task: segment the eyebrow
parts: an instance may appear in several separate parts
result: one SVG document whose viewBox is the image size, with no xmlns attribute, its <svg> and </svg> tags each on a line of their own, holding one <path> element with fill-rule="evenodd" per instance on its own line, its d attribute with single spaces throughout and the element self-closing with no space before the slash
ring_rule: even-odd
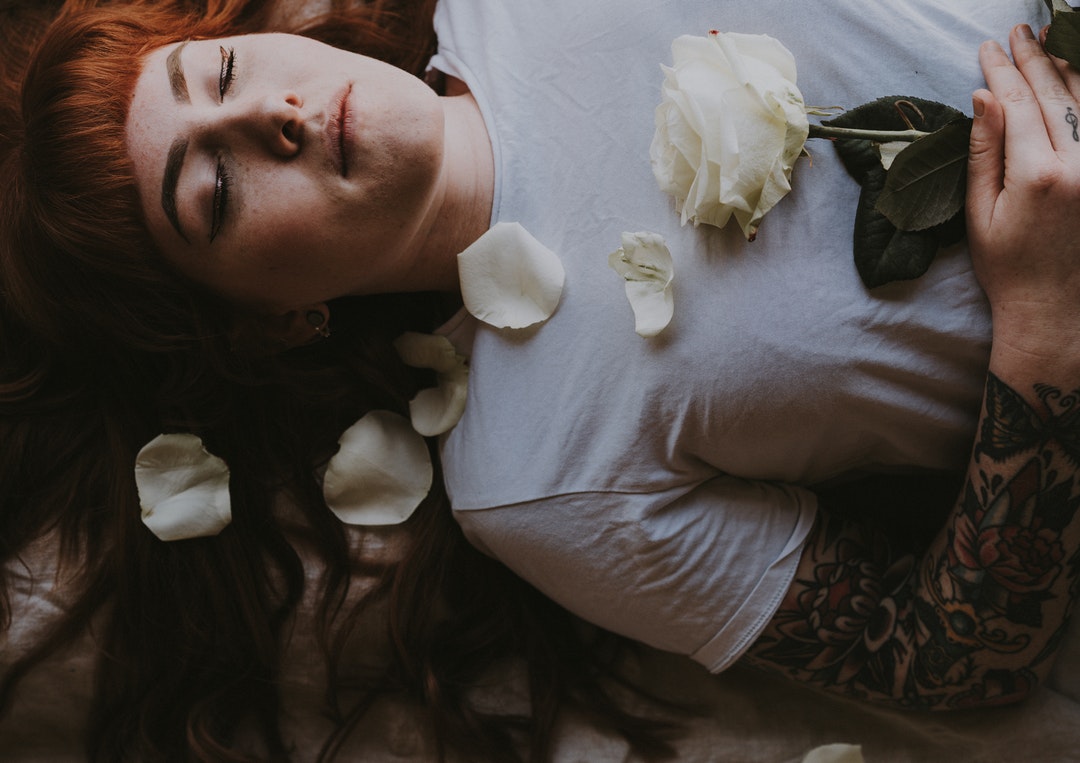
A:
<svg viewBox="0 0 1080 763">
<path fill-rule="evenodd" d="M 181 43 L 171 51 L 166 60 L 166 66 L 170 85 L 174 99 L 179 102 L 190 102 L 185 75 L 180 56 L 188 41 L 186 41 Z"/>
<path fill-rule="evenodd" d="M 181 228 L 177 211 L 176 196 L 177 185 L 188 146 L 187 140 L 181 138 L 174 141 L 169 149 L 162 181 L 161 204 L 167 218 L 186 243 L 191 242 Z"/>
</svg>

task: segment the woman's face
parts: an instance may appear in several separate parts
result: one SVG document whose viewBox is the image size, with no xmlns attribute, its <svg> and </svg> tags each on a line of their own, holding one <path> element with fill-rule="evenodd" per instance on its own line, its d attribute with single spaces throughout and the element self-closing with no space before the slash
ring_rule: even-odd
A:
<svg viewBox="0 0 1080 763">
<path fill-rule="evenodd" d="M 229 299 L 260 311 L 285 312 L 344 295 L 408 290 L 408 270 L 437 202 L 444 141 L 443 113 L 437 96 L 422 81 L 389 65 L 294 35 L 266 34 L 167 45 L 146 55 L 126 123 L 127 144 L 150 233 L 168 260 L 183 273 Z"/>
</svg>

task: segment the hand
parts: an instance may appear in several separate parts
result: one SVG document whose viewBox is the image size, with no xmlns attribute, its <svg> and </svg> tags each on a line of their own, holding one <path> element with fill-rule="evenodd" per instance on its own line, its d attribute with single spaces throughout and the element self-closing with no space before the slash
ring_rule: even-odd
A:
<svg viewBox="0 0 1080 763">
<path fill-rule="evenodd" d="M 1080 74 L 1063 61 L 1047 54 L 1028 26 L 1014 27 L 1009 38 L 1015 65 L 996 42 L 987 42 L 980 48 L 980 60 L 989 90 L 978 90 L 973 97 L 975 117 L 971 138 L 967 205 L 968 235 L 976 274 L 993 308 L 995 352 L 1001 349 L 1046 362 L 1073 359 L 1072 368 L 1080 369 L 1080 93 Z"/>
</svg>

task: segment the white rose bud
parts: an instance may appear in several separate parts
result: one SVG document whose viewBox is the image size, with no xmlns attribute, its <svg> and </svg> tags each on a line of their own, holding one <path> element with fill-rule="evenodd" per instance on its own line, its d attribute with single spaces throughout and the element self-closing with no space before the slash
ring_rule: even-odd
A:
<svg viewBox="0 0 1080 763">
<path fill-rule="evenodd" d="M 803 98 L 796 85 L 796 69 L 793 56 L 778 40 L 764 35 L 724 34 L 715 31 L 706 36 L 681 36 L 672 43 L 673 67 L 661 66 L 665 74 L 662 101 L 655 113 L 656 132 L 649 152 L 653 170 L 661 189 L 675 197 L 683 222 L 708 223 L 722 228 L 733 214 L 748 240 L 752 240 L 765 213 L 790 191 L 790 174 L 806 140 L 809 128 Z"/>
</svg>

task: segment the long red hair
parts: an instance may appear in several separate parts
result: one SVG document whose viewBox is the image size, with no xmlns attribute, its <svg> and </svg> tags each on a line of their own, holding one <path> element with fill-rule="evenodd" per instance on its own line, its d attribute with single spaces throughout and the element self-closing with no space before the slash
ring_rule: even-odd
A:
<svg viewBox="0 0 1080 763">
<path fill-rule="evenodd" d="M 28 65 L 6 62 L 4 90 L 22 82 L 19 96 L 0 105 L 0 175 L 9 183 L 0 201 L 0 467 L 0 564 L 7 563 L 36 538 L 55 531 L 67 566 L 77 566 L 83 590 L 47 638 L 9 667 L 0 681 L 0 712 L 17 698 L 17 683 L 33 667 L 82 632 L 93 617 L 103 617 L 103 643 L 86 747 L 91 760 L 157 759 L 250 760 L 231 745 L 239 726 L 255 727 L 266 749 L 253 759 L 287 759 L 275 687 L 283 634 L 305 591 L 301 547 L 322 567 L 316 622 L 330 674 L 327 704 L 339 727 L 322 752 L 329 757 L 378 692 L 397 691 L 418 700 L 440 745 L 483 760 L 517 760 L 523 744 L 534 759 L 547 758 L 558 708 L 574 705 L 600 724 L 622 731 L 643 754 L 671 753 L 660 737 L 667 727 L 625 713 L 604 688 L 615 655 L 582 649 L 582 634 L 567 614 L 465 542 L 439 485 L 402 531 L 400 558 L 362 567 L 354 550 L 381 533 L 345 529 L 325 508 L 315 470 L 340 433 L 368 409 L 407 410 L 407 400 L 427 381 L 399 362 L 390 343 L 402 330 L 429 330 L 447 315 L 447 305 L 431 294 L 348 300 L 334 306 L 335 332 L 331 340 L 273 357 L 235 352 L 235 316 L 228 306 L 174 274 L 157 254 L 143 225 L 123 135 L 126 113 L 143 53 L 169 41 L 261 30 L 271 6 L 258 0 L 105 3 L 72 0 L 37 43 L 28 25 L 19 44 L 37 47 Z M 234 522 L 216 537 L 161 544 L 141 526 L 132 470 L 137 449 L 160 431 L 193 431 L 230 464 Z M 295 30 L 393 63 L 419 75 L 433 48 L 432 0 L 360 4 Z M 494 660 L 525 655 L 533 703 L 529 719 L 480 711 L 469 700 L 469 689 Z M 346 676 L 338 666 L 350 632 L 379 604 L 385 604 L 395 660 L 375 676 Z M 0 571 L 0 626 L 10 626 L 9 578 Z M 275 496 L 287 495 L 297 511 L 285 519 L 274 511 Z M 597 631 L 598 644 L 616 644 Z"/>
</svg>

